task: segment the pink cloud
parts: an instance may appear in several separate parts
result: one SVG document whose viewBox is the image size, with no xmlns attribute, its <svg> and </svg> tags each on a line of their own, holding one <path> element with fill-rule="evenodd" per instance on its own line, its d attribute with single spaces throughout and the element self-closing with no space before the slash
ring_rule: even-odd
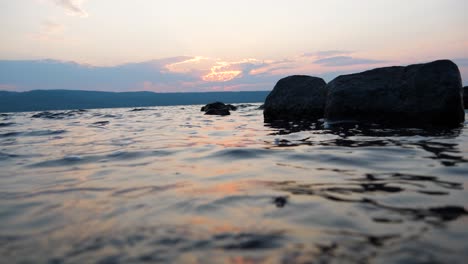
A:
<svg viewBox="0 0 468 264">
<path fill-rule="evenodd" d="M 89 15 L 88 14 L 82 7 L 83 2 L 84 4 L 84 0 L 53 0 L 54 3 L 58 6 L 66 10 L 66 12 L 70 15 L 83 17 L 87 17 Z"/>
<path fill-rule="evenodd" d="M 63 36 L 64 31 L 65 33 L 65 27 L 64 25 L 57 22 L 53 19 L 47 19 L 43 21 L 42 22 L 40 31 L 36 34 L 33 35 L 33 38 L 43 41 L 60 41 L 64 39 Z"/>
<path fill-rule="evenodd" d="M 20 90 L 18 86 L 13 85 L 9 84 L 0 84 L 0 90 L 12 91 L 16 91 Z"/>
</svg>

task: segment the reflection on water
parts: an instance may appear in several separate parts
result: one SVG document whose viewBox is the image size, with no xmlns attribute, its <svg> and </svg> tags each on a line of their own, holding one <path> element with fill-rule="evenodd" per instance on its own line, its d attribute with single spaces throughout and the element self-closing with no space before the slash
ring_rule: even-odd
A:
<svg viewBox="0 0 468 264">
<path fill-rule="evenodd" d="M 463 263 L 468 256 L 468 194 L 466 190 L 468 170 L 468 131 L 465 127 L 454 129 L 410 129 L 355 125 L 331 127 L 319 122 L 278 122 L 265 124 L 258 104 L 244 105 L 227 117 L 204 116 L 198 106 L 60 111 L 0 114 L 0 253 L 2 261 L 28 263 L 165 263 L 169 262 L 206 263 L 327 263 L 355 262 L 360 263 Z"/>
</svg>

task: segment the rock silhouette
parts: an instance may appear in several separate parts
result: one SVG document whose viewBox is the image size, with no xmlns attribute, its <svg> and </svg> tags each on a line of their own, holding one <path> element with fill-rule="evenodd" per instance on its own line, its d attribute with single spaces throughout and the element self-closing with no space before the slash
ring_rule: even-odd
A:
<svg viewBox="0 0 468 264">
<path fill-rule="evenodd" d="M 374 69 L 360 73 L 340 76 L 336 78 L 327 85 L 328 94 L 325 112 L 325 118 L 330 123 L 347 121 L 366 122 L 394 125 L 453 126 L 459 126 L 464 120 L 464 116 L 461 77 L 457 65 L 448 60 L 440 60 L 428 63 L 412 65 L 405 67 L 397 66 Z"/>
<path fill-rule="evenodd" d="M 323 117 L 327 93 L 325 81 L 320 78 L 302 75 L 294 75 L 279 80 L 272 91 L 267 97 L 264 106 L 264 118 L 266 121 L 281 120 L 293 120 L 321 118 Z"/>
<path fill-rule="evenodd" d="M 201 108 L 202 109 L 200 110 L 205 112 L 205 115 L 222 115 L 220 116 L 230 115 L 230 110 L 234 111 L 238 109 L 234 106 L 229 104 L 225 104 L 221 102 L 215 102 L 206 105 Z"/>
</svg>

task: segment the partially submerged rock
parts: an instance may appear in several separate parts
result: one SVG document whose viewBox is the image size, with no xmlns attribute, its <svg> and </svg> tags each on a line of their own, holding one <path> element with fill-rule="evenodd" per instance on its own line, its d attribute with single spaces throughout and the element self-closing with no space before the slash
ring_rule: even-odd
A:
<svg viewBox="0 0 468 264">
<path fill-rule="evenodd" d="M 222 115 L 222 116 L 226 115 L 230 115 L 230 110 L 234 110 L 233 111 L 237 110 L 237 107 L 234 106 L 229 104 L 225 104 L 221 102 L 215 102 L 206 105 L 201 108 L 202 109 L 200 110 L 205 112 L 205 115 Z"/>
<path fill-rule="evenodd" d="M 315 77 L 300 75 L 294 75 L 279 80 L 272 91 L 267 97 L 264 106 L 264 117 L 266 121 L 279 120 L 317 119 L 323 117 L 327 93 L 325 80 Z"/>
<path fill-rule="evenodd" d="M 394 125 L 430 125 L 459 126 L 464 120 L 465 113 L 463 109 L 461 77 L 457 65 L 447 59 L 424 64 L 418 64 L 405 67 L 392 67 L 380 68 L 360 73 L 340 76 L 333 80 L 327 85 L 328 95 L 325 111 L 325 117 L 328 122 L 344 122 L 348 121 L 367 122 Z"/>
</svg>

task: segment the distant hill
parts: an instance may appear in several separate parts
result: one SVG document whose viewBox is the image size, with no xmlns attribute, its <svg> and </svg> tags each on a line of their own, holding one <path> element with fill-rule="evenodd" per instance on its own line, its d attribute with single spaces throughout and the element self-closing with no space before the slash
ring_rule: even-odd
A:
<svg viewBox="0 0 468 264">
<path fill-rule="evenodd" d="M 129 107 L 159 106 L 178 105 L 204 104 L 216 101 L 228 103 L 246 103 L 263 102 L 270 91 L 252 91 L 230 92 L 210 92 L 188 93 L 164 93 L 142 92 L 111 92 L 68 90 L 34 90 L 26 92 L 18 92 L 0 91 L 0 112 L 42 111 L 49 110 L 83 109 L 102 108 Z"/>
</svg>

